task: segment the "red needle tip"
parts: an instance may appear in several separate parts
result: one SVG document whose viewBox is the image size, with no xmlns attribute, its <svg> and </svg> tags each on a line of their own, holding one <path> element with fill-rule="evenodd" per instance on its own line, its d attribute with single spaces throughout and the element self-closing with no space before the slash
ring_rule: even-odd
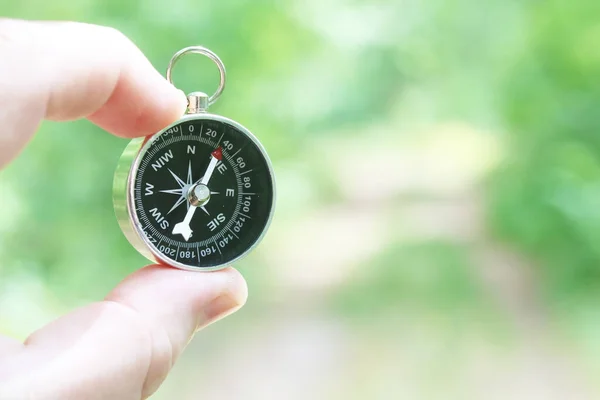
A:
<svg viewBox="0 0 600 400">
<path fill-rule="evenodd" d="M 222 149 L 223 148 L 219 147 L 218 148 L 214 150 L 211 154 L 213 157 L 220 161 L 221 159 L 222 161 Z"/>
</svg>

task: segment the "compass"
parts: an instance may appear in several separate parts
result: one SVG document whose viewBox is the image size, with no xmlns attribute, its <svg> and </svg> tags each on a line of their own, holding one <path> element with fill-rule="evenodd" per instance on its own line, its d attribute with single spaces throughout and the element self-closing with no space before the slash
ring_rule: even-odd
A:
<svg viewBox="0 0 600 400">
<path fill-rule="evenodd" d="M 121 229 L 134 247 L 150 260 L 180 268 L 205 271 L 223 268 L 247 254 L 258 244 L 266 232 L 274 212 L 275 186 L 273 170 L 267 154 L 260 142 L 249 130 L 233 120 L 207 112 L 208 107 L 222 94 L 225 83 L 225 68 L 220 59 L 208 49 L 194 45 L 175 53 L 167 71 L 167 78 L 171 82 L 171 71 L 176 61 L 184 54 L 195 53 L 206 55 L 216 63 L 221 73 L 221 81 L 218 91 L 210 97 L 200 91 L 188 94 L 188 110 L 182 118 L 151 137 L 134 139 L 125 149 L 117 167 L 114 182 L 114 206 Z"/>
</svg>

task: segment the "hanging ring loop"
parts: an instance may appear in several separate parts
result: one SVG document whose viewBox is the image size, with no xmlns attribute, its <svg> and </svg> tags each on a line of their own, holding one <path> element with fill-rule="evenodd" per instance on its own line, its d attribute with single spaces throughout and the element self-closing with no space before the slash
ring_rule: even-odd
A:
<svg viewBox="0 0 600 400">
<path fill-rule="evenodd" d="M 200 46 L 192 46 L 182 49 L 175 54 L 170 61 L 166 73 L 166 79 L 173 85 L 172 76 L 172 71 L 177 61 L 184 55 L 190 53 L 194 53 L 203 55 L 211 59 L 218 67 L 220 75 L 220 80 L 219 85 L 215 93 L 208 98 L 208 105 L 215 103 L 222 93 L 225 88 L 226 80 L 226 72 L 224 64 L 216 54 L 207 48 Z"/>
</svg>

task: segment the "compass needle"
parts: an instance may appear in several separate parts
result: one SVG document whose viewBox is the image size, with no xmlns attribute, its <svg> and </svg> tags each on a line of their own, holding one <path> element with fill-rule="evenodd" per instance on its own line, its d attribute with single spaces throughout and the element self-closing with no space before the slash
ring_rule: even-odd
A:
<svg viewBox="0 0 600 400">
<path fill-rule="evenodd" d="M 219 67 L 222 81 L 218 91 L 212 97 L 198 91 L 188 95 L 188 109 L 186 115 L 148 140 L 132 141 L 123 155 L 115 176 L 115 182 L 124 182 L 115 186 L 115 208 L 121 227 L 134 246 L 151 260 L 183 269 L 210 270 L 224 268 L 250 252 L 260 241 L 267 230 L 273 214 L 275 193 L 274 178 L 271 164 L 263 147 L 250 131 L 236 122 L 224 117 L 208 113 L 207 108 L 220 96 L 225 80 L 225 71 L 219 58 L 209 50 L 199 47 L 190 47 L 176 54 L 169 67 L 168 80 L 174 63 L 181 55 L 193 52 L 208 55 Z"/>
<path fill-rule="evenodd" d="M 195 212 L 196 207 L 190 207 L 187 212 L 183 221 L 175 225 L 172 234 L 181 234 L 187 242 L 191 236 L 193 232 L 190 227 L 189 224 Z"/>
</svg>

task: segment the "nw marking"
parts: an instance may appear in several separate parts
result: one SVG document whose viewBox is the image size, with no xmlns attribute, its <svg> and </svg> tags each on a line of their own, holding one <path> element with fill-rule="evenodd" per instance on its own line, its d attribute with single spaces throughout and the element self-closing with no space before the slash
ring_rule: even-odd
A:
<svg viewBox="0 0 600 400">
<path fill-rule="evenodd" d="M 152 168 L 156 171 L 161 168 L 168 162 L 173 158 L 172 150 L 170 150 L 163 155 L 154 163 L 152 163 Z"/>
</svg>

